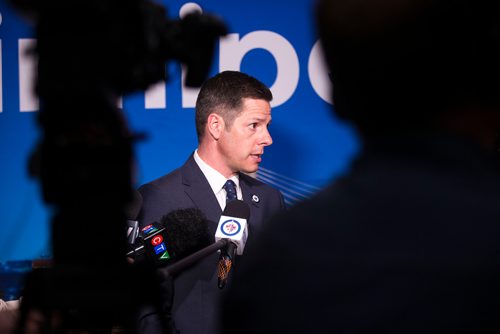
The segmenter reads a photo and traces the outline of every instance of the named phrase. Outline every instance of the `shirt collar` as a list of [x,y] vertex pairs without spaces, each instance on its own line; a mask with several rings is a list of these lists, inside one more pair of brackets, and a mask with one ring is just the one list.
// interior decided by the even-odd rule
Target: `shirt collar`
[[[194,159],[197,164],[206,178],[215,195],[222,189],[222,188],[227,180],[222,174],[202,160],[198,153],[197,148],[194,153]],[[229,178],[234,181],[238,190],[239,187],[239,175],[237,174]]]

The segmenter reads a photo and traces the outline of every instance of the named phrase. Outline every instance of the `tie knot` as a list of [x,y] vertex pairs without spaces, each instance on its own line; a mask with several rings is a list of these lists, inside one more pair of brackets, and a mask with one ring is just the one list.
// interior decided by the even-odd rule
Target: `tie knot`
[[231,180],[227,180],[223,187],[225,189],[226,193],[226,200],[227,202],[238,199],[237,198],[236,187],[235,183]]

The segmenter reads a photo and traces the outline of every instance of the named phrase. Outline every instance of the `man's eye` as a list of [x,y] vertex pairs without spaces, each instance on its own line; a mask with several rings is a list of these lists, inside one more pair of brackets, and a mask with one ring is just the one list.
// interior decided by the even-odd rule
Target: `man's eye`
[[257,123],[252,123],[248,126],[252,129],[255,129],[257,125]]

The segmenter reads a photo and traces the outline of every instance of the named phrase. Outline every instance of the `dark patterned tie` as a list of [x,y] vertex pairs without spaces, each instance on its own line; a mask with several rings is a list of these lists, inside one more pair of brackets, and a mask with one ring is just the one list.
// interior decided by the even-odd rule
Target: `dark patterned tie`
[[[227,246],[220,250],[221,251],[219,260],[217,273],[218,277],[218,286],[221,290],[226,284],[228,277],[233,261],[227,250]],[[223,187],[226,192],[226,204],[232,201],[237,199],[236,187],[235,183],[231,180],[227,180]]]
[[237,198],[236,187],[235,183],[231,180],[227,180],[223,187],[225,189],[226,193],[226,203],[230,201],[238,199]]

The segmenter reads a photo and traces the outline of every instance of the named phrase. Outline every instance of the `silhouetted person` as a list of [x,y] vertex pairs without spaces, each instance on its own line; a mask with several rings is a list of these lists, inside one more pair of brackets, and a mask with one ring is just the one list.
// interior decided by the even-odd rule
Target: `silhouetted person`
[[246,250],[223,309],[226,333],[479,333],[500,332],[500,167],[495,156],[495,139],[500,127],[500,7],[497,2],[478,0],[447,1],[431,0],[322,0],[317,9],[319,30],[332,78],[336,114],[354,123],[363,141],[363,150],[347,174],[307,201],[278,216]]

